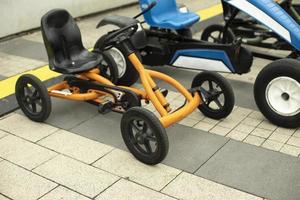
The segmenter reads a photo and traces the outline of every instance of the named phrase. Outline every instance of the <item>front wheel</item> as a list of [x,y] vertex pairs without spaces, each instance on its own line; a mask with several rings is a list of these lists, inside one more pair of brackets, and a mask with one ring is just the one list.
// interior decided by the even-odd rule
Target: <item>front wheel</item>
[[265,67],[258,75],[254,85],[254,95],[256,103],[258,107],[264,116],[273,123],[279,126],[290,128],[296,128],[300,126],[300,61],[293,59],[282,59],[274,62]]
[[15,87],[15,93],[17,101],[21,109],[26,116],[30,119],[37,122],[42,122],[46,120],[49,116],[51,112],[51,100],[46,87],[44,85],[38,78],[34,76],[29,74],[25,74],[20,77],[17,81]]
[[197,75],[194,79],[192,83],[192,88],[198,90],[202,100],[202,104],[198,107],[201,112],[206,116],[218,120],[227,117],[232,111],[234,107],[235,101],[233,89],[229,83],[224,77],[217,73],[213,72],[205,71],[207,72],[202,72]]
[[[118,78],[117,85],[130,86],[134,84],[138,79],[139,75],[137,71],[133,65],[126,56],[126,53],[117,45],[108,50],[109,54],[113,57],[118,68]],[[105,47],[104,44],[105,39],[107,35],[103,35],[103,36],[99,38],[94,47],[95,50],[103,51]],[[140,57],[138,52],[135,53]]]
[[169,146],[168,137],[164,128],[157,117],[151,112],[143,108],[139,107],[133,107],[126,112],[123,116],[121,122],[121,131],[123,139],[127,147],[132,154],[140,161],[146,164],[150,165],[154,165],[159,163],[163,161],[166,156],[168,152]]

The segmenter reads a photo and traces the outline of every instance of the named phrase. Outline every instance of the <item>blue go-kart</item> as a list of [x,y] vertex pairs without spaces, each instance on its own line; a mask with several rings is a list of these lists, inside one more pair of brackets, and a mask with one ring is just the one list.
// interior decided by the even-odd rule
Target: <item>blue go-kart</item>
[[[149,42],[145,45],[139,45],[139,34],[137,33],[135,37],[133,43],[138,50],[143,63],[150,66],[159,65],[168,65],[181,68],[224,72],[241,74],[249,72],[252,63],[252,55],[244,48],[240,46],[242,39],[234,39],[229,43],[222,39],[222,42],[215,43],[191,39],[187,33],[190,27],[201,19],[195,14],[190,12],[181,12],[177,6],[175,0],[153,1],[155,0],[140,0],[140,4],[145,20],[151,29],[145,31]],[[283,127],[294,128],[300,126],[300,63],[297,59],[285,58],[287,59],[276,60],[264,68],[259,74],[256,80],[254,88],[254,93],[256,104],[265,117],[275,124]],[[278,4],[272,0],[223,0],[233,7],[246,13],[274,32],[279,37],[294,48],[300,50],[300,29],[298,23]],[[134,73],[129,63],[122,55],[123,50],[116,46],[110,50],[113,55],[118,61],[119,69],[123,70],[123,76],[120,74],[122,80],[129,84],[134,78]],[[102,24],[110,24],[121,25],[117,21],[130,20],[123,17],[114,16],[106,18]],[[94,48],[103,48],[102,38],[100,38]]]
[[[282,34],[278,34],[278,31],[281,31],[280,28],[275,28],[277,32],[272,30],[267,26],[262,23],[255,18],[236,7],[232,5],[232,1],[223,0],[222,3],[223,9],[223,13],[225,24],[212,24],[206,27],[203,31],[201,36],[201,40],[214,42],[217,43],[231,42],[237,37],[242,37],[242,43],[251,46],[271,49],[278,50],[284,50],[289,53],[288,58],[298,58],[300,54],[298,49],[297,44],[290,41],[286,41],[286,39]],[[296,21],[299,25],[300,21],[300,5],[293,2],[293,0],[277,0],[276,3]],[[279,59],[284,57],[282,56],[268,53],[264,50],[259,50],[259,52],[257,48],[253,50],[254,56],[274,60]]]
[[[291,54],[286,58],[274,61],[262,70],[257,77],[254,87],[254,94],[257,106],[265,116],[272,122],[280,126],[291,128],[300,127],[300,63],[299,59],[300,45],[300,28],[299,5],[293,4],[293,0],[283,0],[279,1],[267,0],[222,0],[224,12],[225,25],[211,25],[204,30],[201,37],[202,40],[211,41],[212,38],[215,43],[229,43],[234,40],[235,36],[241,37],[244,44],[260,47],[291,51]],[[257,56],[273,59],[274,55],[269,55],[258,53]]]

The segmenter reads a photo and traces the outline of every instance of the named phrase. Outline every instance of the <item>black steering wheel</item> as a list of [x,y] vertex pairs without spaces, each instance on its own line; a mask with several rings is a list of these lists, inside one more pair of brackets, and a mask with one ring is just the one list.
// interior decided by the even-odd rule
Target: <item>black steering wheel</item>
[[105,46],[109,47],[114,45],[116,43],[121,41],[122,40],[129,39],[133,34],[137,32],[138,28],[138,23],[134,23],[136,24],[132,24],[120,29],[113,31],[107,35],[104,42]]

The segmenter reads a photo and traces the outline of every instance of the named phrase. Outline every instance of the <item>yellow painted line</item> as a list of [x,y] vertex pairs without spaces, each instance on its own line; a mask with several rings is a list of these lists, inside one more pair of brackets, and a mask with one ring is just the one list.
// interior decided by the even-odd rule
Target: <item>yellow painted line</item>
[[[21,75],[26,74],[31,74],[36,76],[43,81],[45,81],[58,76],[62,74],[54,72],[49,69],[48,65],[40,67],[34,70],[29,71],[10,77],[4,80],[0,81],[0,99],[4,98],[15,93],[15,85],[17,80]],[[201,17],[201,21],[203,21],[218,15],[222,13],[223,12],[222,5],[218,4],[211,7],[195,12]]]
[[36,76],[43,81],[59,76],[61,74],[54,72],[49,69],[48,65],[41,67],[34,70],[28,71],[25,72],[11,77],[4,80],[0,81],[0,99],[6,97],[15,93],[15,85],[17,80],[21,75],[26,74],[31,74]]
[[195,12],[201,17],[200,22],[208,19],[214,17],[223,13],[223,9],[222,4],[219,4],[215,5],[211,7],[205,9],[199,10],[201,11]]

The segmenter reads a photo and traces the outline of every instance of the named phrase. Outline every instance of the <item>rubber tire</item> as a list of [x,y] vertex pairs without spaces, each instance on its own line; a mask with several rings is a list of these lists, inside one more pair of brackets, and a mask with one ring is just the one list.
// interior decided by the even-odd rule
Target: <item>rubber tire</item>
[[[15,95],[18,103],[21,109],[26,116],[30,119],[37,122],[44,122],[49,116],[51,112],[52,107],[51,102],[51,100],[47,89],[40,79],[30,74],[26,74],[21,76],[20,76],[17,81],[15,87]],[[25,83],[31,84],[39,93],[42,100],[42,109],[39,115],[33,115],[27,111],[25,107],[22,102],[20,94],[22,87]]]
[[[224,27],[223,25],[218,24],[215,24],[211,25],[205,28],[202,33],[201,38],[202,41],[208,41],[208,39],[212,32],[214,32],[219,31],[219,32],[223,31]],[[228,38],[225,43],[232,43],[235,39],[235,35],[233,31],[229,28],[228,27],[227,34],[227,38]]]
[[[110,53],[105,51],[106,52],[102,52],[102,54],[103,58],[107,64],[109,69],[111,73],[111,76],[110,80],[112,83],[117,84],[119,79],[118,76],[119,76],[118,67],[114,59]],[[101,70],[100,73],[101,75]]]
[[[192,83],[192,88],[194,88],[199,86],[204,82],[208,80],[212,80],[213,82],[218,83],[224,93],[224,109],[220,111],[214,111],[208,108],[205,104],[201,104],[198,108],[204,115],[210,118],[218,120],[224,118],[226,118],[232,111],[234,107],[235,103],[235,99],[233,89],[229,82],[222,76],[219,74],[215,72],[206,71],[198,74],[194,79]],[[201,93],[199,93],[200,95],[201,97]]]
[[266,88],[271,81],[276,78],[281,76],[285,76],[290,77],[296,80],[300,83],[300,61],[293,59],[282,59],[273,62],[266,66],[258,75],[254,85],[254,95],[256,104],[264,116],[271,122],[279,126],[287,128],[296,128],[300,126],[300,113],[293,116],[283,116],[278,114],[272,110],[269,106],[265,97]]
[[193,33],[191,29],[187,28],[186,29],[182,29],[176,30],[177,34],[178,34],[187,38],[188,38],[192,39],[193,37]]
[[[121,120],[121,131],[123,139],[126,145],[129,150],[134,156],[136,158],[140,161],[146,164],[151,165],[155,165],[162,162],[165,158],[168,153],[169,149],[169,143],[165,128],[162,125],[157,117],[150,111],[141,107],[132,107],[134,108],[130,108],[127,112],[125,112]],[[146,121],[151,127],[154,132],[158,133],[160,134],[156,134],[156,136],[158,140],[158,153],[157,155],[153,157],[145,156],[139,153],[132,145],[130,141],[130,139],[128,135],[128,129],[130,128],[129,123],[137,116],[142,119]]]
[[[117,46],[113,46],[117,49],[122,53],[126,61],[126,70],[123,76],[118,78],[117,85],[127,86],[130,86],[137,82],[138,78],[139,80],[139,75],[137,71],[126,55],[126,54],[119,45],[115,45]],[[106,34],[101,37],[100,37],[94,46],[94,49],[97,50],[103,51],[105,47],[104,44],[105,37],[108,35]],[[138,51],[135,52],[139,59],[141,60],[141,57]]]

